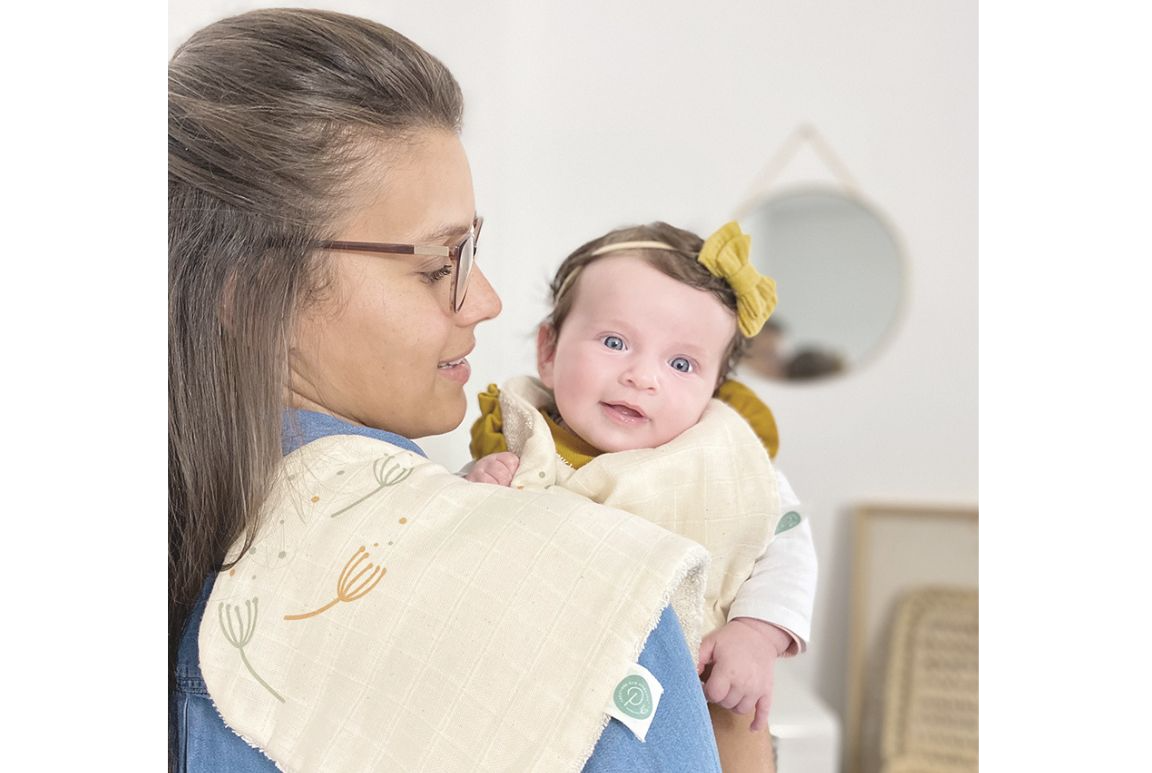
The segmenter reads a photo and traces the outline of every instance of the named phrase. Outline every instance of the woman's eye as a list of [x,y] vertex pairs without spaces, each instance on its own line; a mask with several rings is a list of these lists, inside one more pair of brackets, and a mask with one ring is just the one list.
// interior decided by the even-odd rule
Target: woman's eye
[[617,350],[621,350],[625,349],[623,340],[620,337],[612,335],[608,335],[603,338],[603,345],[610,349]]
[[680,372],[687,373],[692,372],[693,368],[693,365],[691,361],[684,357],[676,357],[671,360],[669,364],[674,369]]
[[423,275],[431,282],[436,282],[452,274],[452,264],[449,263],[434,271],[426,272]]

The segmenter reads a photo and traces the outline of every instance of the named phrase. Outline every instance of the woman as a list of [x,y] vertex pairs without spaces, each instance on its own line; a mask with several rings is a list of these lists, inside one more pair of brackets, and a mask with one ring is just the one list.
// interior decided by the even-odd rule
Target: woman
[[176,52],[169,67],[170,329],[170,651],[172,764],[185,770],[285,770],[718,770],[716,751],[690,650],[705,558],[695,545],[616,511],[557,494],[531,494],[469,483],[426,461],[411,438],[443,433],[462,422],[475,326],[500,312],[500,300],[472,260],[480,230],[467,160],[458,138],[462,107],[458,85],[441,63],[391,29],[353,17],[314,11],[269,9],[224,20],[199,31]]

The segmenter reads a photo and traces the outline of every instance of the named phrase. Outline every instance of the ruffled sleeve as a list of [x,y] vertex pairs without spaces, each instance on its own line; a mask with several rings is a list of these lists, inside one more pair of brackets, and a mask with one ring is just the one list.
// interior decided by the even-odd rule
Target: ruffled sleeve
[[500,391],[496,384],[490,384],[485,392],[478,394],[478,400],[481,416],[472,424],[470,450],[473,460],[490,454],[507,451],[509,448],[503,432],[503,422],[500,404]]

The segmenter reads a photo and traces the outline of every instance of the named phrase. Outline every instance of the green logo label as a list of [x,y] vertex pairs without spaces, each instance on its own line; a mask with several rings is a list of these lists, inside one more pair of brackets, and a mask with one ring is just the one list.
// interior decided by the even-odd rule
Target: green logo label
[[801,518],[800,514],[794,511],[790,511],[781,518],[775,531],[776,534],[786,531],[796,526],[801,522]]
[[629,675],[619,682],[614,692],[614,700],[616,707],[629,716],[639,720],[647,719],[652,713],[653,708],[651,691],[645,679],[637,675]]

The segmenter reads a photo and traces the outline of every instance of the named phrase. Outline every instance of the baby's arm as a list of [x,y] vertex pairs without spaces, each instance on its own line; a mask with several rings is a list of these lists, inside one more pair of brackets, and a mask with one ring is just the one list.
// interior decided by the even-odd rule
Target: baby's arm
[[484,456],[471,463],[462,473],[466,479],[473,482],[488,483],[504,486],[510,485],[519,465],[519,457],[513,453],[505,451]]
[[752,574],[739,590],[730,609],[728,623],[705,638],[701,647],[700,670],[711,664],[711,670],[704,675],[707,699],[742,714],[757,711],[751,729],[759,729],[764,726],[771,701],[774,665],[778,657],[799,654],[806,649],[816,586],[817,566],[810,525],[801,505],[784,476],[776,471],[781,500],[782,518],[774,539],[754,565]]
[[749,617],[769,622],[791,635],[791,644],[783,655],[790,656],[804,652],[810,637],[812,613],[817,582],[817,562],[810,523],[805,510],[782,473],[777,470],[776,474],[780,495],[782,516],[775,535],[760,558],[755,562],[751,575],[740,587],[729,610],[728,621],[738,617]]

